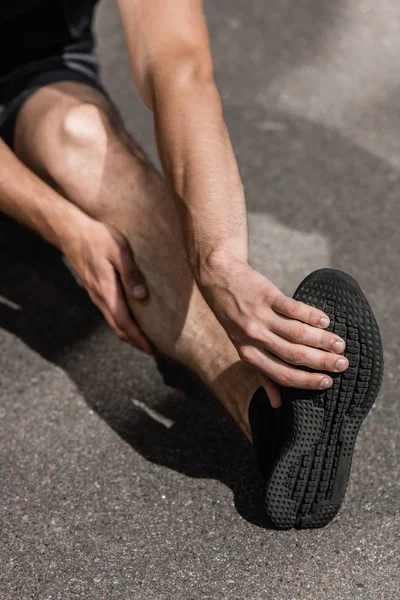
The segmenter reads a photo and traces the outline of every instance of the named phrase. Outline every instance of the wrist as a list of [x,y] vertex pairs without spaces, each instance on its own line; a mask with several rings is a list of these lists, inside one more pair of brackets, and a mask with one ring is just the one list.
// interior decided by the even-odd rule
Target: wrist
[[56,244],[63,253],[67,256],[76,248],[80,245],[80,241],[85,232],[92,222],[92,218],[87,215],[77,207],[69,203],[69,207],[63,207],[64,210],[60,211],[54,221],[53,226],[54,235],[57,241]]
[[248,264],[248,257],[247,248],[245,249],[230,245],[225,245],[216,248],[202,256],[198,255],[192,264],[192,269],[196,280],[200,285],[204,285],[217,278],[219,274],[222,275],[231,270],[233,265],[238,264]]

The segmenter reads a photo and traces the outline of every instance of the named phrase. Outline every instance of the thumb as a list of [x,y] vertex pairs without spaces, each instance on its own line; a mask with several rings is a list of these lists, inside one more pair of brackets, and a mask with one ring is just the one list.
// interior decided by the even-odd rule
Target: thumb
[[128,296],[132,296],[139,300],[144,300],[148,295],[148,290],[145,279],[137,265],[134,258],[133,252],[128,243],[121,254],[121,270],[120,275],[123,286]]
[[262,378],[261,385],[265,390],[268,396],[270,403],[273,408],[278,408],[282,405],[280,386],[274,381],[268,378]]

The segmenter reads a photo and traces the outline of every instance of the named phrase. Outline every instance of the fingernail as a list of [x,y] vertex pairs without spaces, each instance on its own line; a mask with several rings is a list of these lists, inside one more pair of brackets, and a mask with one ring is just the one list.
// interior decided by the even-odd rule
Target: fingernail
[[336,369],[340,371],[344,370],[347,366],[347,362],[346,359],[342,358],[340,358],[336,363]]
[[320,386],[320,388],[323,389],[329,388],[331,386],[331,382],[330,379],[326,378],[325,378],[321,381]]
[[344,342],[338,341],[336,341],[333,345],[332,347],[335,352],[339,353],[343,351],[345,346]]
[[144,297],[144,296],[146,293],[146,288],[144,285],[140,284],[141,285],[138,285],[133,288],[133,293],[135,297]]
[[329,318],[325,317],[322,317],[319,322],[319,325],[322,327],[326,327],[328,326],[330,322]]

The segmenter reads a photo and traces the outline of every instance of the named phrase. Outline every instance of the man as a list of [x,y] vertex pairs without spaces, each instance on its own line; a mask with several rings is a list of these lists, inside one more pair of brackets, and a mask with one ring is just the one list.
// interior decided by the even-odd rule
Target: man
[[[277,527],[322,525],[332,519],[342,500],[350,462],[341,455],[339,434],[349,410],[353,407],[348,395],[350,387],[360,393],[357,364],[361,354],[352,345],[347,354],[356,360],[349,372],[350,380],[337,377],[349,368],[344,339],[328,326],[347,302],[361,314],[359,335],[364,335],[364,316],[373,326],[374,343],[365,359],[374,388],[362,391],[362,418],[366,414],[379,388],[381,350],[377,325],[355,281],[336,271],[317,272],[298,290],[308,304],[286,297],[275,285],[248,265],[245,197],[215,82],[206,24],[201,0],[122,0],[118,2],[134,78],[139,95],[153,113],[164,182],[126,131],[99,79],[91,29],[95,0],[16,0],[0,7],[2,51],[0,98],[3,109],[0,119],[0,210],[28,226],[61,250],[117,336],[146,352],[156,352],[193,370],[218,398],[251,442],[255,438],[264,474],[269,477],[266,506]],[[283,436],[280,425],[281,386],[298,391],[292,398],[296,410],[285,418],[294,431]],[[345,316],[338,318],[340,333],[346,333]],[[281,459],[277,457],[282,437],[286,443]],[[325,301],[327,288],[337,305]],[[324,476],[324,498],[317,496]],[[336,463],[325,457],[336,452]],[[331,306],[329,317],[321,308]]]

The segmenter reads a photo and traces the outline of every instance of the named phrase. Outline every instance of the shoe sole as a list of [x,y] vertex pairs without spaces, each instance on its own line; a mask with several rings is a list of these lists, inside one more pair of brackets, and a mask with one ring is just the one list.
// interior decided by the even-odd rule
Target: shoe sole
[[378,325],[367,300],[356,281],[346,273],[333,269],[320,269],[310,274],[298,287],[293,297],[325,312],[330,318],[329,330],[346,340],[345,356],[349,359],[349,367],[345,372],[331,375],[334,382],[331,388],[320,391],[283,388],[282,395],[284,418],[287,429],[283,446],[267,480],[265,500],[267,513],[274,526],[279,529],[324,527],[333,519],[339,510],[345,495],[356,437],[362,423],[377,397],[383,377],[383,350]]

